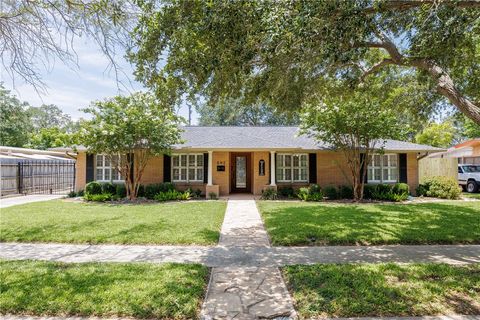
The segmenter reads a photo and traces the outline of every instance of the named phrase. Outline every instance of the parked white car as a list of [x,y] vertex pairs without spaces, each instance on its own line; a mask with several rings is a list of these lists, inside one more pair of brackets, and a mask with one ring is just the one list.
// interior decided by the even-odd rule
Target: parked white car
[[462,188],[465,188],[467,192],[472,193],[477,192],[479,188],[480,184],[480,165],[473,165],[463,164],[458,166],[458,181]]

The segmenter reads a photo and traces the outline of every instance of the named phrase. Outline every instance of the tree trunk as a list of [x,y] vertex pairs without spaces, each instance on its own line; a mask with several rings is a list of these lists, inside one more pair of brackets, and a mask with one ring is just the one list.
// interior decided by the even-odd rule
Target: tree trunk
[[410,62],[411,65],[428,72],[437,82],[437,92],[444,96],[464,114],[478,124],[480,124],[480,106],[475,105],[473,102],[460,93],[458,89],[456,88],[452,79],[446,71],[431,60],[423,59],[415,59]]

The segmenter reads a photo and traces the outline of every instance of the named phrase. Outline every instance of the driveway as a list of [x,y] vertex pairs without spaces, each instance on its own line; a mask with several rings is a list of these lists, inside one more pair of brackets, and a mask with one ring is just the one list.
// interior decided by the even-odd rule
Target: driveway
[[3,198],[0,199],[0,208],[4,208],[9,207],[16,205],[24,204],[29,203],[57,199],[65,197],[65,194],[58,194],[54,195],[31,195],[21,196],[23,195],[13,197]]

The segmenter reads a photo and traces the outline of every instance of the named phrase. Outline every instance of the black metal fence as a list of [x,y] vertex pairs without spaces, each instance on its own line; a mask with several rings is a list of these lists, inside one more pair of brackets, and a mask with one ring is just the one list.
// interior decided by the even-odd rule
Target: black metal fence
[[75,180],[75,161],[50,160],[34,160],[15,163],[1,164],[1,181],[2,185],[1,194],[3,195],[16,193],[21,194],[59,194],[68,192],[74,190]]

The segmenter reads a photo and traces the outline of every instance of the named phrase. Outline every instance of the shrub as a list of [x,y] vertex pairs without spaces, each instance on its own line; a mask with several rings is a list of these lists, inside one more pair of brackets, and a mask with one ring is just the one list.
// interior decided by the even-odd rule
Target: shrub
[[84,191],[85,190],[81,189],[77,192],[77,196],[79,197],[83,197],[84,195]]
[[353,188],[350,186],[345,186],[345,185],[339,187],[339,195],[340,199],[353,199]]
[[263,190],[262,191],[261,199],[264,200],[277,200],[278,196],[277,190],[276,190],[273,188],[267,188]]
[[191,194],[189,190],[182,192],[178,192],[177,197],[178,200],[189,200],[191,198]]
[[292,187],[288,186],[287,187],[283,187],[279,188],[277,194],[281,196],[281,197],[290,198],[294,197],[295,193],[294,189]]
[[321,191],[321,187],[317,184],[311,184],[309,187],[309,193],[311,194],[316,193],[320,193]]
[[103,202],[108,201],[112,199],[112,194],[106,193],[103,193],[99,194],[86,194],[84,198],[88,201],[101,202]]
[[432,177],[427,179],[422,185],[425,190],[425,195],[429,197],[436,197],[446,199],[457,199],[460,197],[462,190],[457,181],[453,178],[446,177],[442,176]]
[[116,184],[115,187],[116,191],[115,193],[118,198],[125,198],[126,196],[126,188],[125,184]]
[[209,198],[212,200],[216,200],[217,198],[217,194],[214,192],[210,192],[209,194]]
[[190,194],[192,198],[199,198],[201,195],[201,190],[199,189],[194,190],[191,188],[189,188],[185,191],[188,191]]
[[148,199],[154,199],[155,195],[156,195],[164,190],[161,190],[161,184],[150,184],[145,186],[145,197]]
[[72,198],[76,197],[77,195],[77,193],[76,192],[72,190],[72,191],[69,192],[67,196],[67,197]]
[[376,189],[376,185],[369,184],[365,184],[364,187],[364,199],[373,199],[373,195]]
[[143,185],[139,185],[137,195],[137,197],[145,197],[145,186]]
[[298,190],[297,195],[298,198],[303,201],[307,201],[308,200],[309,188],[305,187],[303,187]]
[[421,184],[416,188],[416,192],[417,196],[426,196],[427,194],[427,192],[429,188],[430,187],[425,185],[425,184]]
[[337,187],[331,186],[327,186],[323,188],[323,194],[330,200],[334,200],[338,198],[338,192],[336,188]]
[[91,195],[102,194],[102,189],[101,185],[97,182],[96,181],[92,181],[92,182],[87,183],[85,187],[85,192],[86,194]]
[[102,194],[103,193],[115,194],[116,192],[116,188],[111,182],[101,183],[102,190]]
[[396,183],[393,187],[392,189],[393,193],[398,195],[405,194],[409,195],[410,193],[409,185],[405,183]]
[[392,186],[387,184],[377,184],[372,192],[372,199],[377,200],[392,200],[393,197]]
[[307,201],[322,201],[323,199],[323,194],[320,190],[319,192],[311,192],[308,194]]
[[162,192],[161,192],[154,196],[154,199],[158,201],[162,201],[177,200],[179,196],[179,192],[175,190],[168,190],[170,191]]

